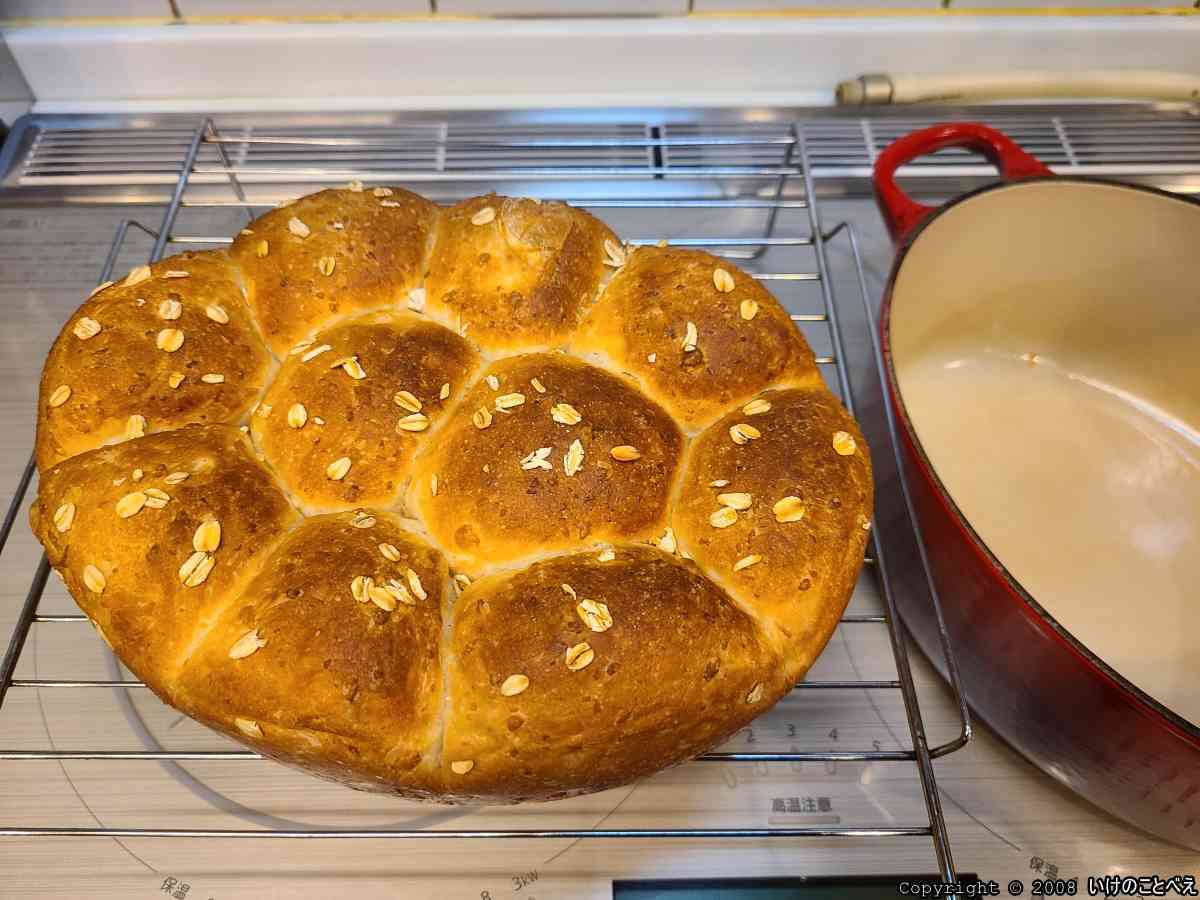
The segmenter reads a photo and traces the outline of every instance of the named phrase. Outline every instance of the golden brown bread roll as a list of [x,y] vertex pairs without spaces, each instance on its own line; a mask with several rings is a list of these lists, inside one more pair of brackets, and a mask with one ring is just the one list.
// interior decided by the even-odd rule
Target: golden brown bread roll
[[[486,567],[507,566],[524,558],[605,541],[659,537],[667,526],[667,506],[684,440],[674,422],[626,381],[561,354],[530,354],[502,360],[489,368],[464,397],[414,466],[407,506],[425,524],[458,570],[475,577]],[[638,458],[621,461],[612,456],[617,447],[633,448]]]
[[683,760],[733,733],[775,702],[792,686],[782,675],[781,661],[758,626],[692,564],[649,547],[617,546],[602,558],[595,550],[543,560],[515,573],[496,575],[472,584],[459,599],[455,615],[445,742],[442,754],[449,792],[478,800],[505,794],[514,799],[557,797],[614,786]]
[[869,452],[854,420],[827,390],[810,388],[766,392],[726,415],[696,437],[691,446],[673,516],[680,546],[754,615],[777,630],[777,645],[786,649],[786,664],[796,678],[808,669],[830,637],[853,588],[867,540],[873,488]]
[[138,267],[121,280],[95,293],[77,310],[52,347],[43,370],[36,445],[38,466],[44,471],[58,461],[130,435],[171,429],[190,423],[237,422],[255,400],[269,374],[270,358],[241,295],[239,272],[224,251],[182,254],[148,267]]
[[674,414],[685,428],[697,428],[769,386],[821,385],[812,353],[782,307],[757,281],[722,259],[700,251],[658,247],[640,247],[629,255],[627,264],[618,271],[572,341],[572,352],[592,355],[638,377],[648,395]]
[[245,586],[269,551],[299,519],[273,479],[254,458],[247,439],[231,426],[191,426],[151,435],[77,455],[43,472],[30,518],[50,560],[85,613],[90,617],[125,664],[163,697],[173,696],[178,673],[225,604]]
[[462,394],[478,363],[477,354],[463,338],[408,311],[370,313],[319,333],[290,353],[251,419],[252,437],[300,505],[309,510],[334,510],[356,505],[391,505],[405,485],[412,455],[457,395]]
[[733,265],[701,252],[653,248],[630,254],[601,222],[561,204],[481,196],[446,211],[400,189],[323,191],[260,217],[224,252],[174,256],[89,299],[59,335],[42,376],[37,454],[41,476],[30,523],[69,590],[121,659],[165,701],[267,756],[354,787],[452,803],[548,800],[618,785],[706,751],[768,708],[809,668],[841,616],[862,561],[872,494],[870,459],[858,428],[820,381],[808,348],[774,298]]
[[612,252],[622,252],[615,234],[591,215],[562,203],[489,195],[464,201],[446,210],[442,222],[443,232],[432,255],[426,285],[428,313],[447,326],[465,333],[484,351],[497,355],[552,348],[563,343],[593,300],[610,267],[604,262]]
[[372,509],[308,518],[270,556],[260,573],[225,610],[178,678],[175,702],[194,716],[282,759],[318,765],[325,774],[349,771],[384,786],[400,782],[415,795],[426,794],[437,786],[436,751],[442,698],[441,630],[448,572],[440,554],[387,513]]
[[[337,317],[376,308],[404,308],[412,292],[420,288],[439,215],[438,208],[420,196],[398,188],[379,187],[366,189],[323,190],[258,217],[235,238],[230,253],[242,269],[249,304],[256,314],[269,346],[280,358],[301,339],[320,330]],[[420,295],[410,300],[419,307]]]

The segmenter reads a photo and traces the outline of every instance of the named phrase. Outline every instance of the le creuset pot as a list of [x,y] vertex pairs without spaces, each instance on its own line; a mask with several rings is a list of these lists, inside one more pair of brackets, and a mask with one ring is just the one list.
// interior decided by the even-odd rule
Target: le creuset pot
[[[1057,176],[1003,135],[982,125],[959,122],[919,131],[895,142],[876,161],[877,202],[899,247],[880,315],[886,385],[894,408],[903,464],[969,702],[982,719],[1040,768],[1107,811],[1171,841],[1200,850],[1200,425],[1200,202],[1158,190],[1109,181]],[[998,167],[1002,181],[933,209],[912,201],[896,186],[896,170],[914,158],[950,146],[982,152]],[[911,601],[900,611],[918,643],[936,663],[940,658],[933,610]]]

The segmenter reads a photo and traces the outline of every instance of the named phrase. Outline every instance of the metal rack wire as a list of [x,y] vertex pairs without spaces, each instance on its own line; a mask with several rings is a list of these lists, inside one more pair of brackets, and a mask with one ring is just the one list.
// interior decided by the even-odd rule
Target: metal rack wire
[[[813,264],[753,274],[762,281],[814,283],[820,290],[821,312],[793,314],[795,322],[826,329],[831,352],[816,359],[833,373],[838,391],[852,413],[856,410],[827,250],[833,241],[846,241],[864,306],[871,312],[855,234],[845,222],[822,232],[807,133],[801,123],[789,123],[784,130],[678,128],[678,137],[667,129],[647,127],[642,134],[572,132],[566,136],[552,128],[517,138],[476,135],[452,138],[454,149],[477,161],[475,167],[447,169],[445,162],[450,139],[445,130],[429,129],[399,141],[390,135],[367,142],[371,150],[441,163],[427,168],[361,167],[339,157],[329,168],[312,165],[312,153],[338,154],[365,146],[361,137],[351,141],[316,129],[221,135],[210,118],[193,122],[175,166],[170,198],[157,230],[127,218],[117,230],[99,280],[108,280],[132,229],[154,238],[149,261],[157,261],[173,245],[222,245],[228,237],[176,232],[179,211],[188,207],[223,206],[244,210],[248,218],[270,204],[248,199],[246,183],[279,180],[317,185],[349,179],[395,183],[464,182],[472,185],[543,179],[581,188],[598,179],[630,177],[629,165],[598,166],[578,154],[611,153],[637,160],[638,178],[743,179],[755,185],[748,194],[691,196],[594,196],[586,189],[580,202],[594,209],[752,209],[764,213],[760,236],[691,238],[660,234],[638,236],[639,244],[665,240],[678,245],[704,247],[738,260],[759,260],[770,250],[811,252]],[[939,632],[959,719],[957,737],[936,747],[929,744],[909,662],[907,638],[897,617],[892,572],[876,525],[862,577],[876,579],[885,606],[882,614],[846,614],[842,626],[885,629],[897,669],[895,679],[801,681],[797,692],[856,690],[898,691],[903,703],[911,744],[900,749],[798,750],[787,752],[713,752],[700,757],[698,762],[907,762],[916,766],[928,820],[911,825],[680,829],[361,830],[0,827],[0,837],[41,836],[315,838],[780,838],[830,837],[849,838],[924,837],[931,840],[939,872],[949,882],[956,874],[932,762],[966,745],[972,730],[944,624]],[[42,555],[0,666],[0,708],[10,690],[140,690],[146,685],[120,677],[105,679],[19,678],[13,677],[32,628],[58,628],[88,621],[83,615],[38,612],[50,567]],[[25,760],[260,760],[260,755],[245,750],[0,750],[0,764],[16,765]],[[302,165],[248,165],[246,156],[254,147],[297,147],[307,150]],[[0,553],[4,549],[36,471],[31,457],[0,527]],[[568,154],[566,161],[532,166],[479,165],[513,150]],[[785,210],[805,210],[809,233],[783,238],[775,234],[778,215]],[[209,186],[215,173],[225,181],[226,196],[188,195],[197,178]],[[899,492],[907,505],[907,489],[902,480],[879,489]],[[716,164],[707,155],[724,154]],[[916,528],[909,507],[908,527]]]

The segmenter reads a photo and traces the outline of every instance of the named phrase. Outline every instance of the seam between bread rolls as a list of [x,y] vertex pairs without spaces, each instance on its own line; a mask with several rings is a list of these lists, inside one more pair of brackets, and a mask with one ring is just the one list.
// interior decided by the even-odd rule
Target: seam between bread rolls
[[[786,651],[786,640],[780,632],[774,620],[753,605],[744,601],[738,592],[734,591],[725,577],[703,561],[703,554],[698,558],[685,535],[676,530],[675,536],[680,548],[680,554],[693,561],[703,574],[725,594],[731,602],[746,614],[758,627],[770,645],[782,653]],[[735,403],[715,416],[708,424],[686,435],[686,442],[682,452],[679,468],[669,501],[670,520],[673,528],[675,515],[698,436],[715,422],[745,404]],[[775,390],[786,389],[792,382],[772,382],[760,390],[756,396]]]
[[[246,426],[248,430],[244,433],[250,436],[249,426],[253,416],[257,413],[266,394],[274,382],[281,368],[281,363],[272,353],[269,357],[267,375],[253,402],[246,411],[234,424],[238,427]],[[251,443],[256,454],[261,452],[251,437]]]
[[[247,431],[242,433],[250,446],[255,460],[264,467],[289,504],[300,516],[302,521],[311,515],[295,495],[291,486],[279,474],[275,466],[256,441],[252,430],[247,427]],[[254,408],[257,412],[257,403]],[[346,507],[350,510],[355,507]]]
[[[219,601],[215,601],[210,605],[206,619],[195,627],[191,638],[176,663],[174,670],[174,681],[178,684],[184,670],[215,628],[227,610],[242,599],[245,586],[249,585],[271,559],[273,553],[293,532],[304,524],[305,518],[301,512],[291,527],[277,533],[275,541],[257,557],[259,563],[250,569],[239,574],[242,589],[231,590],[228,595]],[[294,511],[300,512],[293,506]]]
[[448,572],[446,583],[443,588],[442,619],[442,626],[439,638],[439,663],[441,671],[442,696],[438,711],[434,732],[434,744],[430,749],[431,761],[435,771],[440,768],[443,756],[451,701],[450,677],[454,659],[454,650],[452,636],[454,620],[458,599],[458,592],[452,572]]
[[[282,361],[270,346],[262,327],[248,298],[248,291],[246,274],[242,264],[225,251],[228,255],[229,263],[236,273],[237,284],[241,298],[241,302],[257,338],[268,354],[275,367],[276,373]],[[273,377],[265,381],[268,387],[274,381]]]
[[695,565],[704,577],[717,587],[733,605],[745,614],[757,627],[769,645],[781,653],[787,653],[786,641],[779,632],[773,619],[743,600],[739,593],[732,590],[725,578],[714,569],[693,555],[685,540],[677,536],[681,555]]
[[691,452],[695,444],[695,435],[685,435],[685,443],[682,449],[680,463],[669,495],[667,521],[677,545],[677,552],[679,556],[692,562],[708,580],[718,587],[731,603],[749,617],[763,634],[770,646],[782,650],[782,640],[775,632],[774,624],[753,606],[744,602],[714,570],[694,555],[688,543],[675,527],[675,513],[683,489]]

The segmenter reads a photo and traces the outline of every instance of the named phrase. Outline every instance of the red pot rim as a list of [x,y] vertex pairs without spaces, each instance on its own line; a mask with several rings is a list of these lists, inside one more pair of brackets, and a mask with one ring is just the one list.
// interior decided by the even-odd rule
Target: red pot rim
[[1072,634],[1035,600],[976,532],[943,483],[917,435],[900,390],[890,347],[890,330],[893,291],[896,279],[909,250],[930,224],[947,210],[991,191],[1015,189],[1037,182],[1067,182],[1100,185],[1150,193],[1175,201],[1200,207],[1200,199],[1179,195],[1153,187],[1084,176],[1026,177],[1019,181],[994,183],[957,196],[936,209],[902,238],[883,294],[879,325],[885,377],[893,408],[922,473],[935,488],[934,494],[957,526],[968,544],[1003,585],[1017,608],[1046,634],[1056,640],[1082,663],[1131,699],[1144,715],[1161,720],[1162,724],[1200,750],[1200,724],[1192,723],[1168,708],[1116,671]]

